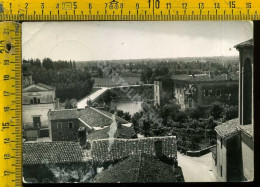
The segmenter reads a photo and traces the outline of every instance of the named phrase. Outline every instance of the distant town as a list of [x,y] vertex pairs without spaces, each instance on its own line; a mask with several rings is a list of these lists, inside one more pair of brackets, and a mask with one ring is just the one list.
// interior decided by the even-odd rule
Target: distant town
[[114,182],[126,183],[133,182],[199,182],[252,181],[254,176],[253,93],[253,39],[239,43],[235,47],[239,52],[239,56],[197,57],[154,59],[138,59],[118,60],[84,61],[63,60],[55,61],[49,58],[39,59],[24,59],[22,64],[23,70],[22,82],[23,86],[22,98],[23,104],[23,181],[29,183],[95,182],[101,183]]

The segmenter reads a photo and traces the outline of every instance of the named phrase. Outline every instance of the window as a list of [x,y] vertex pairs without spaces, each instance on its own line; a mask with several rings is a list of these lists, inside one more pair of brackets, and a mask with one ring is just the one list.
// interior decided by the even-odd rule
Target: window
[[213,92],[211,89],[209,90],[208,91],[209,96],[211,96]]
[[204,95],[207,97],[209,95],[209,91],[207,90],[205,90]]
[[40,118],[39,116],[34,116],[33,119],[33,123],[35,128],[40,127],[41,127],[41,123]]
[[73,123],[71,122],[68,123],[68,128],[71,129],[73,128]]
[[62,124],[63,123],[59,122],[57,124],[57,129],[62,129]]
[[35,104],[40,103],[40,98],[33,97],[30,101],[31,104]]
[[158,103],[158,96],[156,94],[156,103]]
[[157,87],[159,86],[155,86],[156,90],[157,93]]
[[216,95],[219,96],[221,95],[221,93],[219,89],[216,90]]
[[222,178],[222,164],[220,167],[220,172]]
[[192,99],[189,99],[188,101],[189,107],[192,107]]
[[221,143],[221,148],[222,150],[223,139],[222,138],[220,139]]

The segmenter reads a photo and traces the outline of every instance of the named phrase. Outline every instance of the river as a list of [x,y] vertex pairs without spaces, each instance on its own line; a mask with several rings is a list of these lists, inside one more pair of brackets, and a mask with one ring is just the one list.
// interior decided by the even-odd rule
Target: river
[[142,102],[125,101],[124,101],[121,101],[117,102],[111,102],[111,108],[115,108],[115,107],[119,110],[121,110],[125,112],[129,112],[129,114],[133,115],[134,113],[139,112],[142,108]]

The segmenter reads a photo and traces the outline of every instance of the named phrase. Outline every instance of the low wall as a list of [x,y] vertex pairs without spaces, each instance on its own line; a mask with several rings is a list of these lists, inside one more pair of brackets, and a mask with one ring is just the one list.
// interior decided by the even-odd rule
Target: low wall
[[210,152],[211,152],[211,147],[212,149],[215,145],[208,147],[204,149],[197,151],[187,151],[186,154],[187,156],[196,157],[201,156]]

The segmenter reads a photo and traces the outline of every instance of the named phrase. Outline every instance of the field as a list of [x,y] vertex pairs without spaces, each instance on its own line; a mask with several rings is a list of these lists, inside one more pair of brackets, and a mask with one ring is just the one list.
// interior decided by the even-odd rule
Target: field
[[[111,79],[107,78],[93,78],[95,81],[94,87],[99,87],[103,86],[104,87],[119,86],[118,83],[117,85],[115,81],[114,83]],[[139,84],[143,83],[141,82],[139,77],[120,77],[126,81],[124,82],[126,82],[131,85]]]

